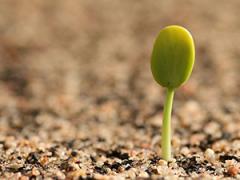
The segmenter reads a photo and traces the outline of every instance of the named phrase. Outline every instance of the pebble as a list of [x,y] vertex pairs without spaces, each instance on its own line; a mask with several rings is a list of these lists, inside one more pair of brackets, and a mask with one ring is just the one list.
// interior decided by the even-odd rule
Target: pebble
[[231,146],[231,150],[236,151],[238,151],[240,148],[240,140],[237,140],[233,141]]
[[12,164],[11,164],[7,167],[9,168],[17,170],[18,169],[22,167],[23,165],[22,164],[14,163]]
[[215,152],[211,149],[209,148],[205,151],[204,155],[206,160],[210,162],[214,162],[216,158]]
[[[199,126],[199,124],[198,122],[202,121],[202,120],[205,116],[205,114],[202,109],[198,102],[192,100],[187,102],[178,110],[178,114],[179,114],[181,118],[181,122],[183,126],[188,126],[190,125],[195,126]],[[194,116],[194,121],[195,123],[193,125],[193,118]]]
[[216,122],[211,122],[209,123],[208,123],[204,129],[204,132],[207,134],[216,135],[218,131],[219,133],[220,131],[219,130],[220,128],[220,124]]
[[65,179],[66,176],[65,176],[63,172],[60,171],[56,171],[55,173],[58,178],[61,179]]
[[131,179],[135,179],[136,177],[136,171],[135,173],[136,169],[134,168],[130,169],[127,173],[129,178]]
[[72,171],[67,174],[67,177],[71,179],[72,178],[81,176],[85,176],[86,175],[86,171],[81,169],[77,169],[79,170]]
[[39,170],[35,167],[32,169],[32,175],[37,176],[41,175],[40,174]]
[[173,137],[172,140],[172,145],[174,149],[179,148],[181,144],[181,140],[177,137]]
[[189,155],[190,153],[190,149],[187,147],[183,147],[180,151],[180,153],[184,155],[185,156]]
[[201,133],[202,134],[198,133],[200,134],[195,134],[190,137],[190,144],[193,145],[199,145],[201,141],[203,141],[205,137],[205,135]]
[[44,166],[48,163],[49,159],[47,156],[44,156],[39,159],[41,160],[39,160],[41,165]]
[[216,142],[212,145],[212,149],[216,152],[216,151],[225,152],[229,152],[230,151],[230,147],[227,141],[225,140],[221,140]]
[[239,173],[239,168],[238,168],[234,166],[231,166],[227,168],[227,172],[230,176],[234,177],[235,176]]
[[29,177],[22,175],[17,179],[20,180],[29,180]]
[[95,174],[94,177],[94,179],[101,180],[107,179],[105,175],[97,174]]
[[158,164],[162,166],[167,166],[167,161],[160,159],[162,160],[159,160]]
[[140,171],[140,173],[138,175],[139,178],[148,178],[149,177],[148,173],[144,171]]

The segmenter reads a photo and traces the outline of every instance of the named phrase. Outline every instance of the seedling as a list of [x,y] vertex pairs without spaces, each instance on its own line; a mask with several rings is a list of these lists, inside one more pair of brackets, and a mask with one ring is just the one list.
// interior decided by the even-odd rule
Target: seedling
[[167,93],[164,105],[163,117],[161,145],[162,151],[162,158],[168,161],[171,159],[171,117],[172,107],[175,88],[176,89],[188,80],[191,74],[195,59],[195,55],[194,42],[190,32],[181,26],[172,25],[168,26],[161,30],[154,44],[151,60],[151,68],[153,76],[157,83],[166,88],[167,88]]

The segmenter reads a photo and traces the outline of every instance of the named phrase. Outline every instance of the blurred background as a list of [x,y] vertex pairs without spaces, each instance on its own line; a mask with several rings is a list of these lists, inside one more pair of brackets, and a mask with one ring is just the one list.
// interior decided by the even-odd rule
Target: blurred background
[[[239,123],[240,82],[239,78],[240,64],[240,23],[239,18],[240,0],[203,0],[199,1],[185,0],[180,1],[172,0],[141,0],[123,1],[101,0],[76,1],[54,0],[36,0],[32,1],[2,0],[0,4],[0,102],[1,116],[10,116],[19,127],[23,120],[25,124],[29,122],[25,116],[35,116],[45,112],[50,112],[56,116],[70,121],[69,127],[75,128],[74,123],[84,122],[89,123],[94,119],[95,124],[104,121],[111,123],[113,118],[118,123],[134,122],[143,123],[147,120],[161,123],[159,114],[161,113],[164,100],[164,89],[154,82],[150,70],[150,59],[153,43],[160,29],[168,25],[176,24],[186,27],[193,35],[196,46],[196,63],[190,80],[177,91],[174,106],[174,118],[183,119],[180,126],[187,127],[193,130],[201,130],[202,126],[197,124],[209,118],[227,118],[222,121],[229,125],[232,132],[240,128]],[[76,130],[77,136],[84,136],[84,131],[79,132],[80,125]],[[107,134],[99,129],[98,134]],[[193,120],[197,122],[195,126],[191,125]],[[70,135],[66,132],[64,137]],[[14,117],[22,114],[19,118]]]

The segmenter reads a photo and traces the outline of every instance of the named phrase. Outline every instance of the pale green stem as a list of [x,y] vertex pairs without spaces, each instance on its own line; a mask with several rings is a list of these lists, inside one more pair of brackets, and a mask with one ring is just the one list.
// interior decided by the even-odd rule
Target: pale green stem
[[169,161],[171,158],[171,116],[172,108],[174,93],[174,89],[167,89],[167,93],[164,105],[163,119],[162,130],[162,150],[162,158],[167,161]]

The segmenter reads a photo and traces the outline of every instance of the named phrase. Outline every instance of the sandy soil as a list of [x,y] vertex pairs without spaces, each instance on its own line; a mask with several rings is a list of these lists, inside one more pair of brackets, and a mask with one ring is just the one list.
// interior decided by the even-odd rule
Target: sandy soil
[[[197,1],[185,0],[181,1],[173,0],[158,1],[152,0],[113,1],[109,0],[96,1],[35,0],[30,2],[26,0],[10,0],[0,2],[0,177],[7,179],[107,179],[163,178],[176,179],[194,178],[207,179],[240,178],[240,75],[240,41],[239,0],[205,0]],[[161,27],[172,24],[178,24],[186,27],[192,32],[196,45],[196,63],[190,80],[178,90],[175,97],[172,123],[173,129],[173,147],[174,159],[168,163],[160,158],[161,122],[165,90],[156,84],[151,75],[149,63],[153,41]]]

